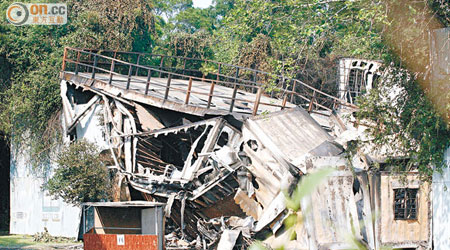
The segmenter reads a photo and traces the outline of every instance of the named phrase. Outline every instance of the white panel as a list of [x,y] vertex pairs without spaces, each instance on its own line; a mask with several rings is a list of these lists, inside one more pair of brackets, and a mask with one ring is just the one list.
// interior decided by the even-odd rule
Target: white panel
[[157,229],[156,231],[157,225],[157,212],[156,208],[145,208],[147,209],[142,209],[141,220],[142,230],[142,234],[147,235],[156,235],[157,233]]
[[[450,212],[450,171],[449,166],[443,170],[443,174],[435,173],[433,177],[432,189],[433,195],[433,233],[434,249],[450,249],[450,230],[448,230],[450,223],[450,217],[448,216]],[[450,159],[450,148],[446,150],[445,160],[447,161],[447,165],[449,165]]]

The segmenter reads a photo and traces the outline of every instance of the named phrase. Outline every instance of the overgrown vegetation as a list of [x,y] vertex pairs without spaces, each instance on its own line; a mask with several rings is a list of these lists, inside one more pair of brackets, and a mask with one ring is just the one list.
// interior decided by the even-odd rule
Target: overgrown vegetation
[[[423,174],[431,176],[430,164],[441,166],[443,150],[448,146],[449,137],[448,126],[449,95],[442,97],[443,93],[448,93],[448,82],[440,85],[444,89],[433,93],[429,91],[431,82],[427,81],[428,53],[429,49],[428,30],[450,25],[450,11],[449,2],[445,0],[363,0],[359,1],[281,0],[216,0],[214,5],[205,9],[193,9],[191,0],[166,0],[162,1],[142,0],[137,2],[128,0],[112,1],[86,0],[67,2],[69,7],[69,24],[62,26],[37,26],[17,27],[7,24],[4,16],[0,25],[0,67],[3,73],[0,78],[0,129],[10,136],[15,143],[24,142],[31,143],[34,158],[46,160],[60,122],[55,118],[60,107],[58,76],[64,46],[140,51],[212,59],[294,77],[332,94],[336,92],[336,59],[340,57],[353,57],[384,60],[385,65],[408,70],[414,80],[398,82],[404,89],[397,101],[403,105],[388,107],[380,102],[380,90],[376,90],[365,98],[360,100],[361,110],[357,116],[375,123],[377,128],[370,131],[375,139],[371,143],[378,145],[401,142],[400,149],[408,156],[413,158]],[[0,10],[5,10],[10,3],[0,3]],[[205,70],[209,70],[208,65],[204,65]]]
[[104,200],[108,200],[111,196],[111,192],[110,175],[104,161],[102,161],[98,151],[94,145],[83,140],[75,142],[63,149],[58,156],[57,163],[59,166],[55,171],[54,175],[48,181],[44,186],[51,196],[63,199],[67,203],[77,205],[83,202],[92,202]]
[[384,153],[390,162],[389,156],[401,157],[406,156],[410,159],[406,165],[398,165],[392,170],[403,171],[410,171],[417,168],[425,180],[431,180],[432,175],[435,167],[440,172],[444,166],[444,151],[448,148],[449,144],[450,133],[449,124],[445,122],[442,115],[434,107],[432,102],[417,82],[417,78],[415,78],[405,70],[394,69],[391,73],[392,77],[380,84],[378,88],[372,90],[364,97],[359,99],[360,110],[356,114],[357,118],[361,121],[371,122],[368,131],[372,139],[367,142],[374,146],[376,150],[382,151],[387,149],[389,150]]
[[[66,1],[69,9],[68,24],[60,26],[51,25],[25,26],[16,27],[7,23],[4,15],[0,23],[0,58],[2,74],[0,76],[0,131],[7,135],[12,142],[19,146],[24,143],[31,146],[32,158],[36,166],[43,162],[47,162],[52,148],[56,145],[60,123],[58,112],[61,108],[58,75],[61,68],[63,50],[64,46],[125,50],[150,50],[155,39],[155,27],[152,2],[146,1],[132,1],[128,0],[110,1],[88,0],[84,1]],[[0,11],[5,12],[11,2],[0,2]]]

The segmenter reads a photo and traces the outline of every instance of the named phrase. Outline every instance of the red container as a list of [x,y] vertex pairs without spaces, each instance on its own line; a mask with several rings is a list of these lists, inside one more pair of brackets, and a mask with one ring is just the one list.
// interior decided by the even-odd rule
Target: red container
[[156,235],[150,235],[116,234],[84,234],[84,250],[158,250],[158,240]]

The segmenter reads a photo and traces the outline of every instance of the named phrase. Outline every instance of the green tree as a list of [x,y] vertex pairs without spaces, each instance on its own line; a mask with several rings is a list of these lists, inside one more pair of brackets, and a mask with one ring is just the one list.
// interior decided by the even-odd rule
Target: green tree
[[67,203],[76,205],[83,202],[91,202],[107,200],[111,197],[111,187],[109,174],[104,162],[101,159],[98,151],[94,145],[85,141],[78,141],[65,148],[58,156],[57,162],[58,166],[53,175],[44,186],[44,189],[48,190],[49,194],[57,198],[61,198]]
[[[68,21],[67,25],[31,26],[21,26],[17,27],[7,23],[5,16],[0,19],[0,68],[3,72],[0,76],[0,130],[11,139],[13,143],[19,146],[23,144],[31,145],[32,157],[36,166],[40,163],[48,161],[49,152],[59,143],[57,137],[60,125],[59,112],[61,105],[59,94],[59,70],[61,69],[63,50],[65,46],[87,48],[150,51],[156,39],[156,32],[152,1],[135,1],[127,0],[113,1],[85,0],[83,1],[67,1],[68,7]],[[0,11],[5,12],[10,3],[0,2]]]

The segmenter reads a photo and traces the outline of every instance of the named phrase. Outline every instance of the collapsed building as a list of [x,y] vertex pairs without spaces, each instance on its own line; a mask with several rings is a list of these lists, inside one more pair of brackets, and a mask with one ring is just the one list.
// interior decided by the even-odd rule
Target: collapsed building
[[[352,246],[349,235],[369,249],[380,249],[385,246],[400,248],[427,249],[432,247],[430,186],[422,182],[415,171],[402,174],[392,172],[389,164],[369,152],[349,153],[348,148],[364,128],[355,125],[351,115],[357,107],[353,104],[356,97],[373,87],[379,74],[380,62],[342,58],[338,80],[339,98],[323,92],[300,81],[255,70],[211,61],[199,62],[195,59],[137,53],[66,48],[60,77],[63,108],[63,127],[67,142],[84,138],[97,144],[104,155],[109,155],[115,183],[114,201],[144,200],[165,203],[166,232],[165,239],[167,249],[246,249],[256,240],[261,240],[267,247],[291,249],[344,249]],[[337,170],[308,197],[302,200],[302,211],[293,211],[286,207],[285,197],[292,193],[304,176],[329,167]],[[294,226],[295,238],[283,222],[293,213],[301,214],[304,220]],[[198,70],[200,63],[214,64],[217,71],[207,74]],[[271,80],[276,84],[277,90],[267,91],[263,82]],[[397,164],[404,164],[409,159],[401,159]]]

